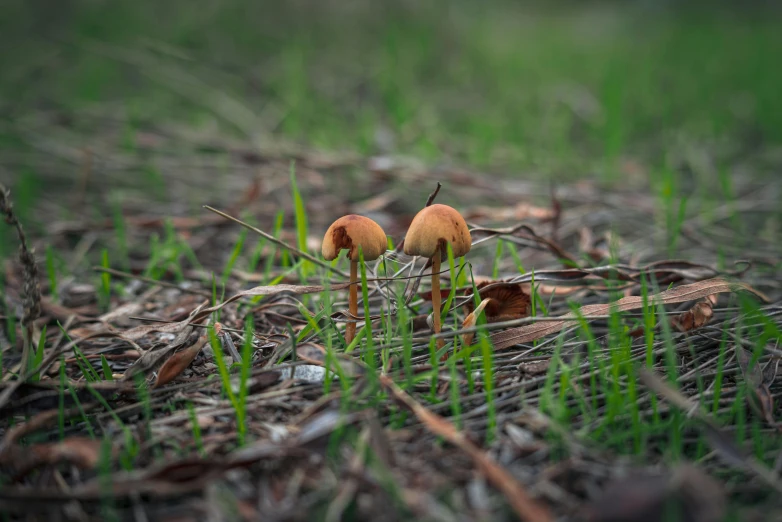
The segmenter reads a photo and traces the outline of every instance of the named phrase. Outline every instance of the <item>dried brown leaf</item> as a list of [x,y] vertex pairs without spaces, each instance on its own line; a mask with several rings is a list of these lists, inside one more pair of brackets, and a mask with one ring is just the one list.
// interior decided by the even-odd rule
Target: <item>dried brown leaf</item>
[[174,353],[163,365],[158,373],[156,380],[153,386],[155,388],[165,385],[173,380],[189,366],[207,342],[207,335],[202,335],[193,345],[181,351]]
[[[492,300],[491,298],[486,298],[481,301],[477,308],[470,313],[465,319],[462,325],[463,329],[469,328],[475,325],[477,319],[487,306]],[[462,343],[466,346],[471,345],[474,337],[474,332],[470,332],[462,335]]]
[[150,350],[146,352],[129,367],[126,370],[122,378],[123,382],[132,379],[137,373],[146,372],[157,367],[164,358],[170,353],[182,346],[188,339],[194,328],[185,321],[184,327],[177,335],[174,340],[164,347],[154,350]]
[[[499,281],[486,281],[477,285],[479,295],[482,300],[488,298],[492,299],[484,311],[488,323],[500,322],[527,317],[531,314],[531,299],[529,293],[525,292],[522,284]],[[474,302],[468,301],[466,305],[467,310],[472,311]]]
[[710,322],[714,314],[713,310],[714,302],[711,298],[715,296],[710,296],[698,302],[689,310],[671,319],[671,325],[680,332],[687,332],[704,326]]
[[[504,349],[519,343],[530,342],[560,331],[564,328],[579,324],[579,315],[588,320],[592,316],[609,314],[613,308],[618,311],[626,311],[641,308],[644,300],[639,296],[631,296],[620,299],[614,303],[581,306],[578,315],[572,312],[559,316],[559,320],[533,324],[511,329],[493,334],[491,338],[496,350]],[[703,298],[707,296],[719,293],[745,291],[767,300],[764,295],[745,283],[730,282],[720,278],[716,278],[677,287],[649,297],[650,302],[665,304],[681,303]]]

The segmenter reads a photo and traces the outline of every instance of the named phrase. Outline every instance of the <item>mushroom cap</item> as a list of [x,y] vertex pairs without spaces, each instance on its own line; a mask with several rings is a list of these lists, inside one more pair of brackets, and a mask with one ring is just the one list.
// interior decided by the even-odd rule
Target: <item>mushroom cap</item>
[[322,245],[322,255],[327,260],[334,260],[344,248],[348,250],[348,258],[352,261],[359,261],[358,247],[360,246],[366,261],[375,260],[385,252],[387,247],[387,238],[382,228],[374,220],[361,216],[352,214],[341,217],[332,224],[325,233]]
[[445,244],[450,243],[455,257],[462,257],[471,249],[471,236],[466,223],[462,216],[452,207],[440,204],[434,204],[421,210],[414,218],[409,228],[405,239],[404,248],[405,254],[422,256],[432,258],[439,247],[444,254],[447,250]]

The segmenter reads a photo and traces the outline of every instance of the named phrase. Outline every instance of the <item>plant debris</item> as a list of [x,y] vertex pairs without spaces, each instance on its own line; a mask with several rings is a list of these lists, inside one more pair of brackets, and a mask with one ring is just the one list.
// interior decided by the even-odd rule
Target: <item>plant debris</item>
[[[8,259],[4,266],[0,445],[0,507],[14,519],[78,512],[87,517],[203,518],[218,513],[225,518],[304,520],[319,512],[327,519],[386,520],[663,520],[667,509],[677,509],[686,521],[713,522],[732,510],[747,519],[779,511],[780,428],[778,422],[781,300],[779,266],[767,263],[770,242],[759,238],[758,254],[714,245],[715,239],[679,240],[678,259],[661,253],[661,237],[647,211],[655,205],[652,196],[607,192],[602,200],[596,187],[557,187],[553,208],[543,207],[506,179],[508,204],[491,206],[497,187],[476,181],[467,189],[445,173],[435,192],[415,195],[381,168],[356,182],[354,204],[340,197],[340,169],[366,167],[361,159],[329,159],[301,150],[292,169],[289,156],[233,155],[264,173],[225,180],[238,189],[233,202],[216,197],[202,214],[185,215],[177,206],[151,211],[149,205],[128,197],[113,221],[50,222],[35,235],[73,267],[66,277],[58,264],[41,282],[40,316],[31,321],[30,366],[21,361],[27,275],[21,261]],[[417,211],[438,199],[469,215],[472,246],[463,260],[441,258],[442,331],[433,333],[431,272],[434,264],[404,253],[404,233]],[[345,258],[327,262],[316,255],[323,233],[336,216],[359,212],[369,215],[387,231],[394,247],[356,273],[357,283],[351,284]],[[435,188],[424,170],[402,170],[404,183]],[[707,233],[710,227],[695,218],[682,227]],[[356,289],[357,311],[347,312],[350,286]],[[353,342],[345,339],[347,322],[357,325]],[[718,254],[728,261],[728,268],[716,268]],[[336,187],[326,190],[324,179],[333,175]],[[97,173],[99,153],[90,160]]]

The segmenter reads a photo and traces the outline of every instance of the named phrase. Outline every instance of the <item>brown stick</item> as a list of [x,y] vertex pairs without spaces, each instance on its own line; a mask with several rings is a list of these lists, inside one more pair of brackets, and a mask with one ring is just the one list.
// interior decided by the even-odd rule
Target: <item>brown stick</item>
[[429,195],[429,196],[425,204],[425,207],[431,206],[433,202],[440,190],[442,185],[438,180],[435,190]]
[[[432,259],[432,293],[433,315],[433,323],[434,331],[437,335],[441,330],[441,299],[439,275],[441,263],[441,252],[438,247]],[[443,338],[437,338],[436,343],[438,350],[444,346],[445,342]]]
[[[352,316],[357,317],[358,311],[358,284],[357,286],[358,276],[357,271],[359,262],[351,260],[350,265],[350,282],[352,283],[349,290],[349,311]],[[346,324],[345,337],[347,344],[351,343],[355,336],[356,328],[356,324],[355,319],[351,318],[349,322]]]

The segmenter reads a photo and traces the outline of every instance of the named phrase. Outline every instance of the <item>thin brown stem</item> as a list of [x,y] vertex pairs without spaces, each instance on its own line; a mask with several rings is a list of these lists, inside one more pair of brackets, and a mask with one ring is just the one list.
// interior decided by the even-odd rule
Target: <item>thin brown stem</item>
[[442,186],[440,182],[438,181],[435,189],[429,196],[426,202],[425,207],[429,207],[431,205],[438,194]]
[[[437,334],[441,332],[441,320],[440,316],[441,312],[441,299],[439,275],[441,263],[441,253],[438,247],[432,259],[432,296],[434,332]],[[438,338],[436,342],[438,350],[444,346],[444,341],[442,338]]]
[[[357,317],[358,309],[358,285],[356,284],[358,280],[358,262],[351,260],[350,267],[350,282],[352,283],[349,290],[349,309],[350,313],[353,317]],[[350,344],[355,337],[356,327],[355,319],[351,318],[346,326],[345,337],[347,344]]]

